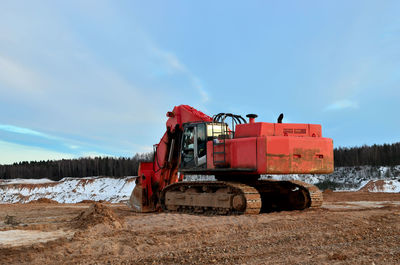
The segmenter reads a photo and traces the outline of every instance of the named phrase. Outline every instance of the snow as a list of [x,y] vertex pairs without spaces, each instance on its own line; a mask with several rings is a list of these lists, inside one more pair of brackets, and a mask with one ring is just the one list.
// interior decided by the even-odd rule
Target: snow
[[35,184],[50,183],[57,182],[47,179],[9,179],[5,180],[0,180],[0,185],[9,184]]
[[387,181],[384,186],[383,190],[385,191],[396,192],[400,192],[400,183],[398,180],[397,182],[391,181]]
[[337,167],[332,174],[326,174],[316,175],[310,174],[300,175],[296,174],[286,175],[264,175],[261,177],[265,179],[269,178],[279,180],[300,180],[314,185],[328,181],[335,183],[337,186],[336,190],[345,191],[357,191],[363,187],[371,181],[383,180],[388,183],[380,192],[399,192],[396,185],[400,179],[400,165],[391,167],[379,166],[370,166],[348,167]]
[[136,177],[132,176],[122,178],[95,177],[79,178],[65,178],[57,182],[43,179],[39,181],[35,180],[12,180],[8,182],[0,184],[0,203],[15,203],[17,202],[24,203],[43,198],[47,198],[62,203],[76,203],[85,200],[90,200],[97,201],[102,200],[112,202],[114,203],[128,200],[135,185],[135,181]]
[[400,180],[371,180],[363,186],[360,190],[372,192],[400,192]]

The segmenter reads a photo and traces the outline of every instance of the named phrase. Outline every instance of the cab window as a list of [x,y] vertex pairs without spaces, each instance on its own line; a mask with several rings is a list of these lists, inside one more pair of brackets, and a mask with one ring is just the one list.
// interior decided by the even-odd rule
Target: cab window
[[184,132],[183,139],[182,154],[182,158],[183,166],[185,166],[192,163],[193,162],[194,164],[194,141],[195,137],[194,132],[194,127],[187,127]]
[[204,124],[199,124],[197,127],[197,147],[198,157],[200,158],[206,155],[206,146],[207,142],[206,135],[206,125]]

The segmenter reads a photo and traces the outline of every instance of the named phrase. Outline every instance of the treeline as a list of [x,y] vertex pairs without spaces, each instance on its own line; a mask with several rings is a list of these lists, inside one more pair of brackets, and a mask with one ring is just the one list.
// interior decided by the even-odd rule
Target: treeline
[[33,179],[46,178],[53,180],[59,180],[65,177],[78,177],[76,178],[91,176],[111,176],[116,177],[129,176],[133,176],[137,175],[139,164],[142,161],[152,161],[153,157],[153,153],[147,153],[143,154],[137,154],[131,158],[123,158],[101,157],[90,158],[66,159],[54,161],[22,162],[9,165],[0,165],[0,179],[23,178],[29,178]]
[[360,166],[364,165],[379,166],[391,166],[400,165],[400,141],[399,143],[379,145],[366,146],[366,145],[359,147],[353,147],[349,148],[345,147],[335,148],[334,153],[334,157],[335,167],[348,166]]

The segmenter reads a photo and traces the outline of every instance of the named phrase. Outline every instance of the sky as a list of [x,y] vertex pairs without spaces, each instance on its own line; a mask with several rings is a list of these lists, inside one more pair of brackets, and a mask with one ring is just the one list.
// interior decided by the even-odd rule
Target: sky
[[356,146],[400,142],[400,1],[300,1],[137,1],[85,0],[55,1],[1,0],[0,16],[0,165],[22,161],[101,156],[131,157],[136,153],[149,152],[165,131],[166,112],[181,104],[191,105],[211,116],[220,112],[229,112],[245,116],[249,113],[259,114],[256,121],[275,122],[280,112],[285,114],[284,122],[322,124],[323,136],[332,138],[336,147]]

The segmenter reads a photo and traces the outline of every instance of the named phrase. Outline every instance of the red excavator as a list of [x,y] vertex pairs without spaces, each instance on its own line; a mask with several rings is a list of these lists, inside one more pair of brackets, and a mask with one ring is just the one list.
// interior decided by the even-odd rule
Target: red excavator
[[[322,205],[322,195],[318,188],[310,184],[295,180],[280,181],[269,179],[260,179],[260,175],[273,174],[328,174],[333,172],[333,139],[322,137],[320,124],[304,124],[282,123],[283,113],[279,117],[277,123],[255,122],[256,114],[248,114],[248,123],[243,117],[229,113],[220,113],[211,117],[187,105],[179,105],[167,114],[166,131],[159,143],[155,147],[153,162],[144,162],[140,163],[136,185],[128,203],[135,211],[146,212],[161,210],[171,212],[178,212],[208,214],[254,214],[265,212],[288,210],[300,210],[310,207],[318,207]],[[183,181],[184,175],[214,175],[217,181]]]

